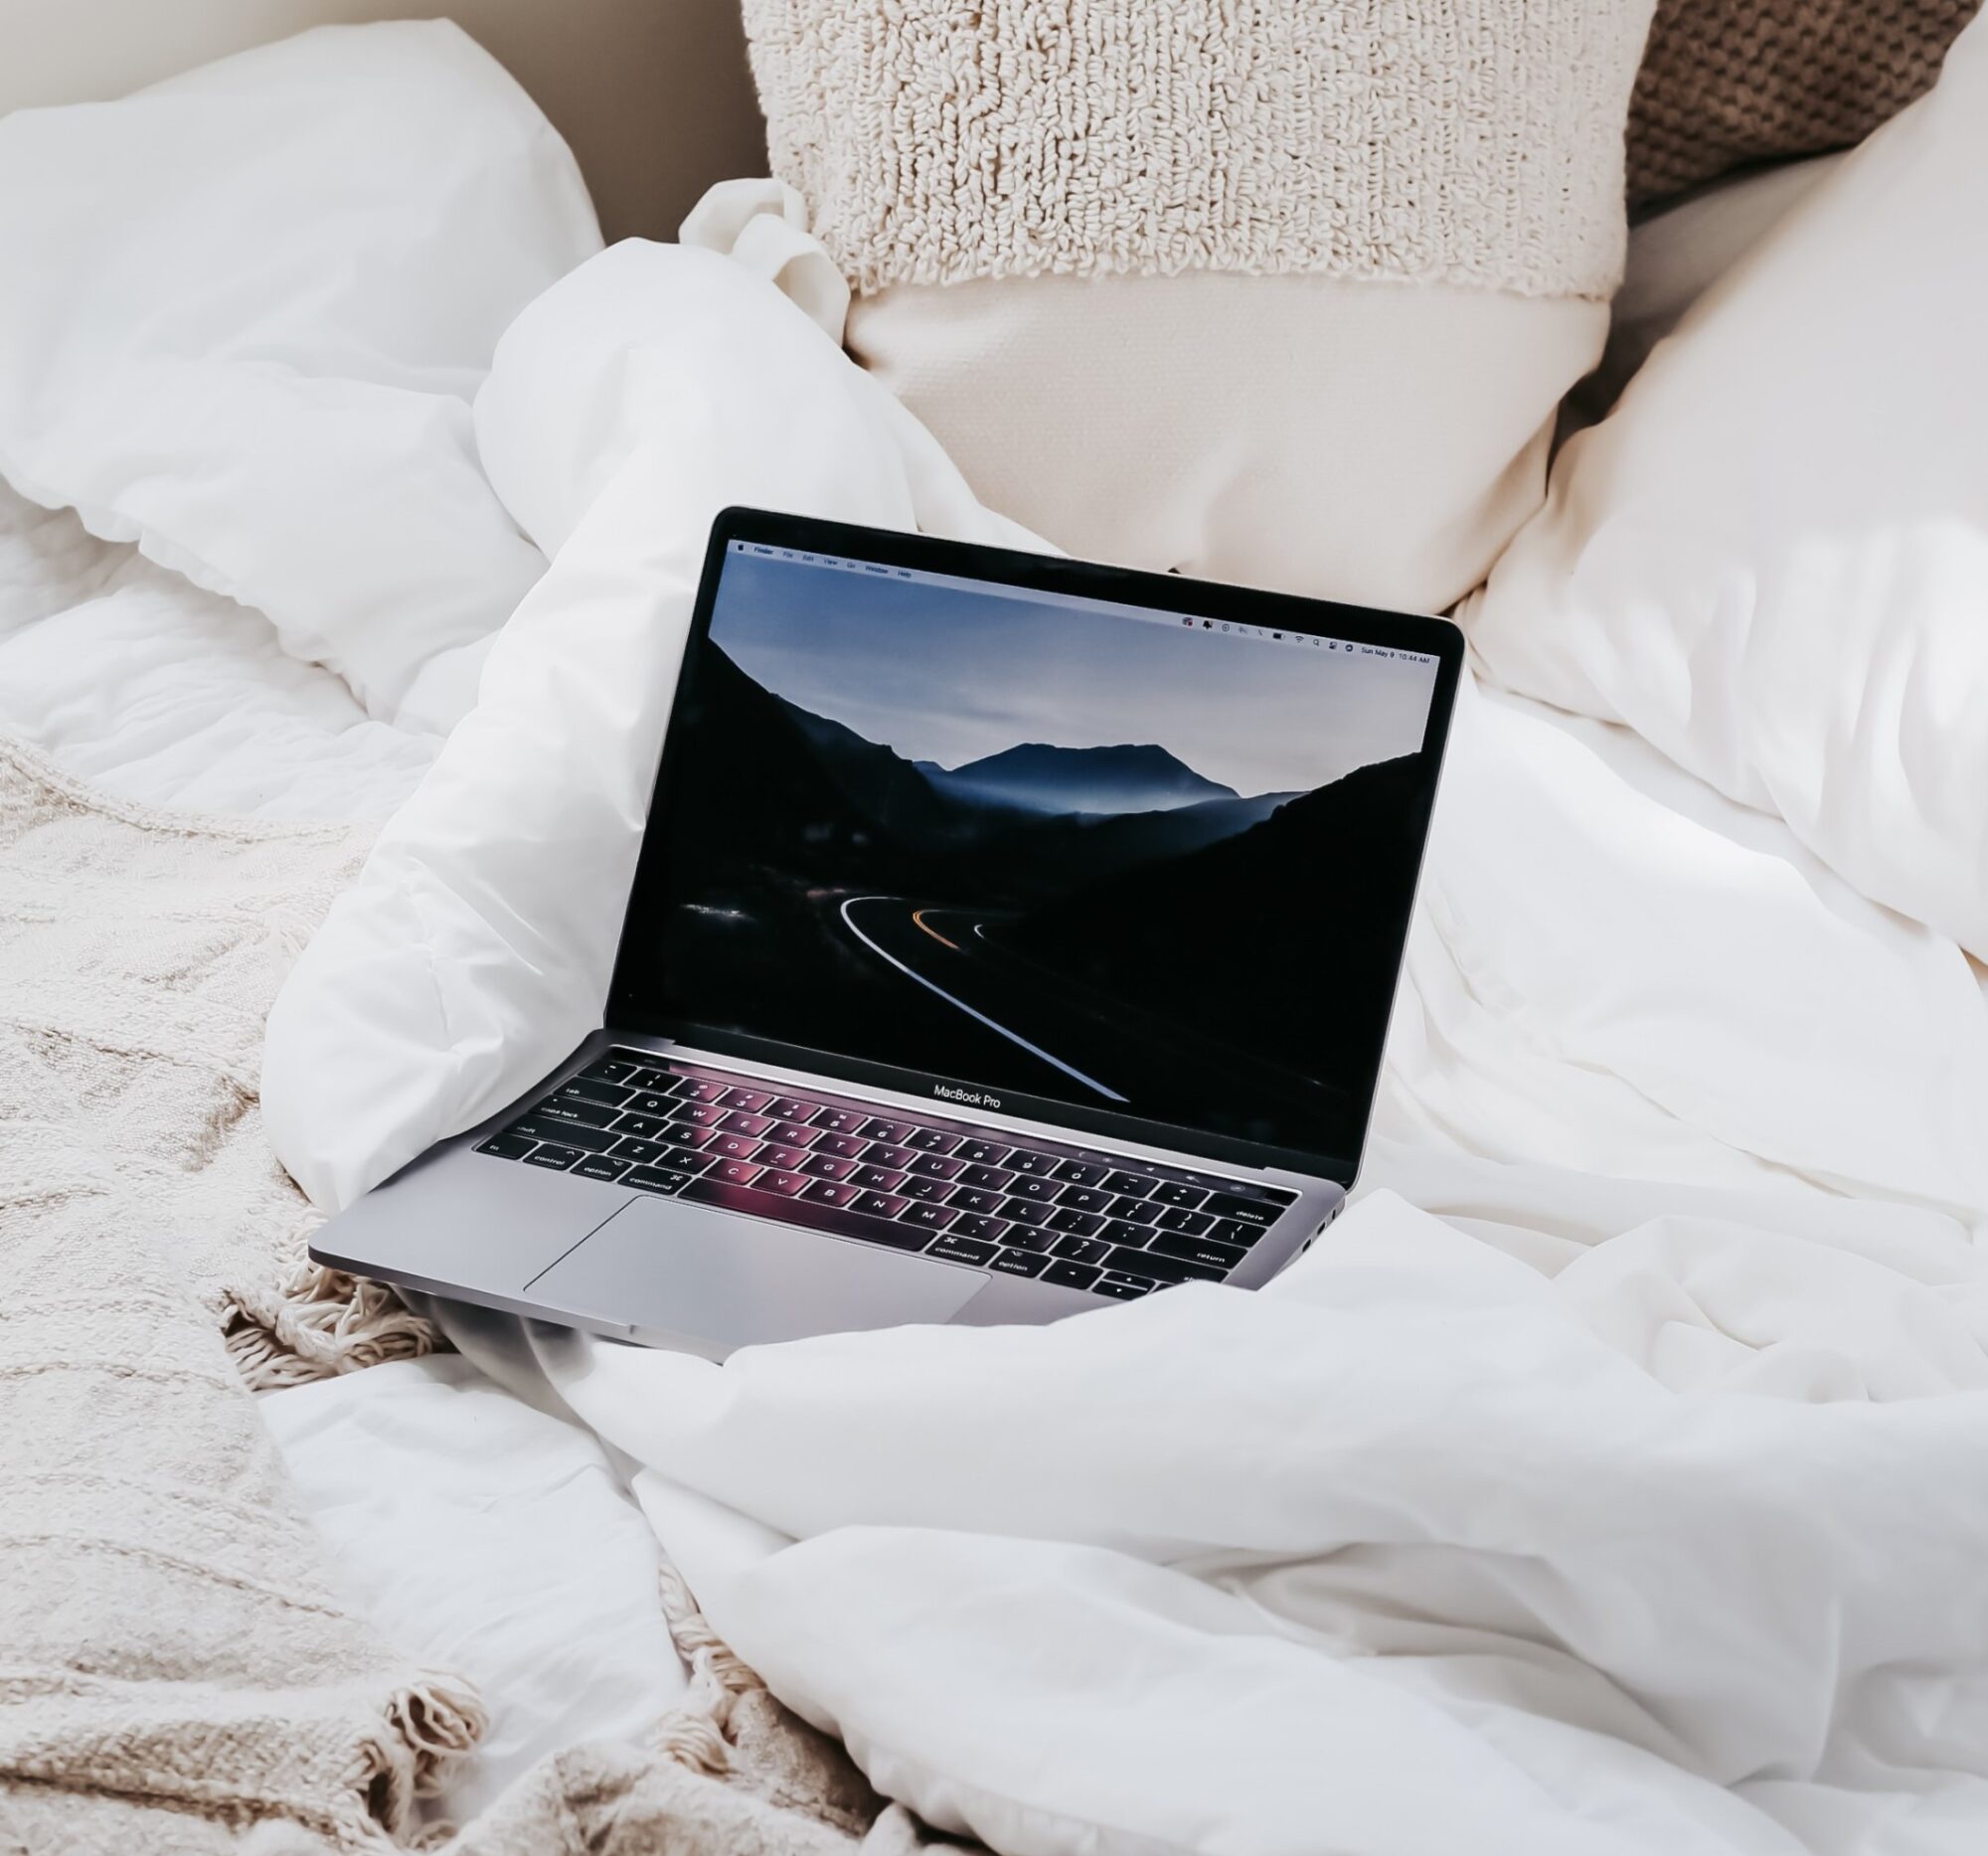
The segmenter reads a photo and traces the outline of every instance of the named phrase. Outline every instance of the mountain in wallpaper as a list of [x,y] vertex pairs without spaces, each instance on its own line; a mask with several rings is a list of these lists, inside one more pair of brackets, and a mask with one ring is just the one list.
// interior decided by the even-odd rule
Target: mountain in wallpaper
[[1015,906],[1064,894],[1074,882],[1201,847],[1260,821],[1291,794],[1246,798],[1195,772],[1163,748],[1149,744],[1075,750],[1028,743],[950,771],[914,760],[767,691],[712,643],[700,671],[698,697],[705,729],[727,759],[740,759],[732,786],[784,794],[773,809],[795,814],[811,805],[841,822],[819,835],[806,861],[820,866],[832,849],[833,868],[859,883],[868,871],[884,884],[902,879],[907,859],[972,857],[975,890],[994,884]]
[[913,763],[938,790],[966,799],[1047,814],[1120,814],[1174,809],[1210,800],[1237,798],[1233,789],[1201,776],[1165,749],[1148,743],[1077,749],[1029,742],[948,770],[926,760]]

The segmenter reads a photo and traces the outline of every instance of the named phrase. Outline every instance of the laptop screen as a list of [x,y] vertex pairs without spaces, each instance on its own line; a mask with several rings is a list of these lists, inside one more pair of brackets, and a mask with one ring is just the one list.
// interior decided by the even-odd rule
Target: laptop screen
[[848,1075],[852,1064],[943,1100],[1030,1113],[1045,1103],[1149,1123],[1161,1142],[1175,1129],[1311,1156],[1356,1157],[1362,1140],[1435,782],[1437,656],[1345,636],[1288,629],[1288,601],[1273,623],[1145,606],[751,540],[728,541],[704,638],[687,659],[644,879],[639,923],[648,1000],[681,1037],[788,1046]]

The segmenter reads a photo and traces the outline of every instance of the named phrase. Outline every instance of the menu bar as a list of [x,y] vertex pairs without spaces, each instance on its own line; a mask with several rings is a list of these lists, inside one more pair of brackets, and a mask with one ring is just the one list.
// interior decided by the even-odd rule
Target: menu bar
[[850,558],[734,539],[728,546],[731,553],[785,562],[814,569],[855,574],[877,579],[936,586],[1035,604],[1084,610],[1213,635],[1240,636],[1300,650],[1343,653],[1350,657],[1433,664],[1436,660],[1427,654],[1319,635],[1151,608]]

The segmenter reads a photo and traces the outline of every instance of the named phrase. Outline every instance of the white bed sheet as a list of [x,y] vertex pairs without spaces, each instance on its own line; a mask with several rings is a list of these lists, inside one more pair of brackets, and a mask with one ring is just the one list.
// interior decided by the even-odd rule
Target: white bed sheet
[[240,811],[272,817],[386,818],[411,794],[432,759],[438,740],[369,719],[339,677],[284,653],[267,619],[224,596],[204,591],[125,545],[93,539],[72,512],[40,509],[0,481],[0,728],[37,743],[77,773],[126,797],[197,810]]
[[269,1394],[261,1412],[351,1603],[393,1641],[474,1682],[491,1712],[487,1733],[432,1805],[431,1815],[466,1821],[539,1762],[571,1747],[604,1739],[636,1742],[683,1696],[688,1682],[657,1603],[659,1551],[652,1528],[628,1494],[625,1473],[585,1429],[515,1398],[460,1355],[438,1355]]

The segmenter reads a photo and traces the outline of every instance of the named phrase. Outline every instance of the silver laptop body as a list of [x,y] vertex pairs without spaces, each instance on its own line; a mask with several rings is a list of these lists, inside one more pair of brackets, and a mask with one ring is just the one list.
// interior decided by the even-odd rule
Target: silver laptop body
[[1460,667],[1461,635],[1445,622],[753,511],[730,510],[715,525],[602,1029],[499,1113],[423,1155],[320,1229],[312,1258],[364,1275],[604,1334],[719,1358],[744,1345],[911,1322],[1040,1322],[1201,1280],[1257,1288],[1302,1252],[1340,1211],[1359,1164]]

